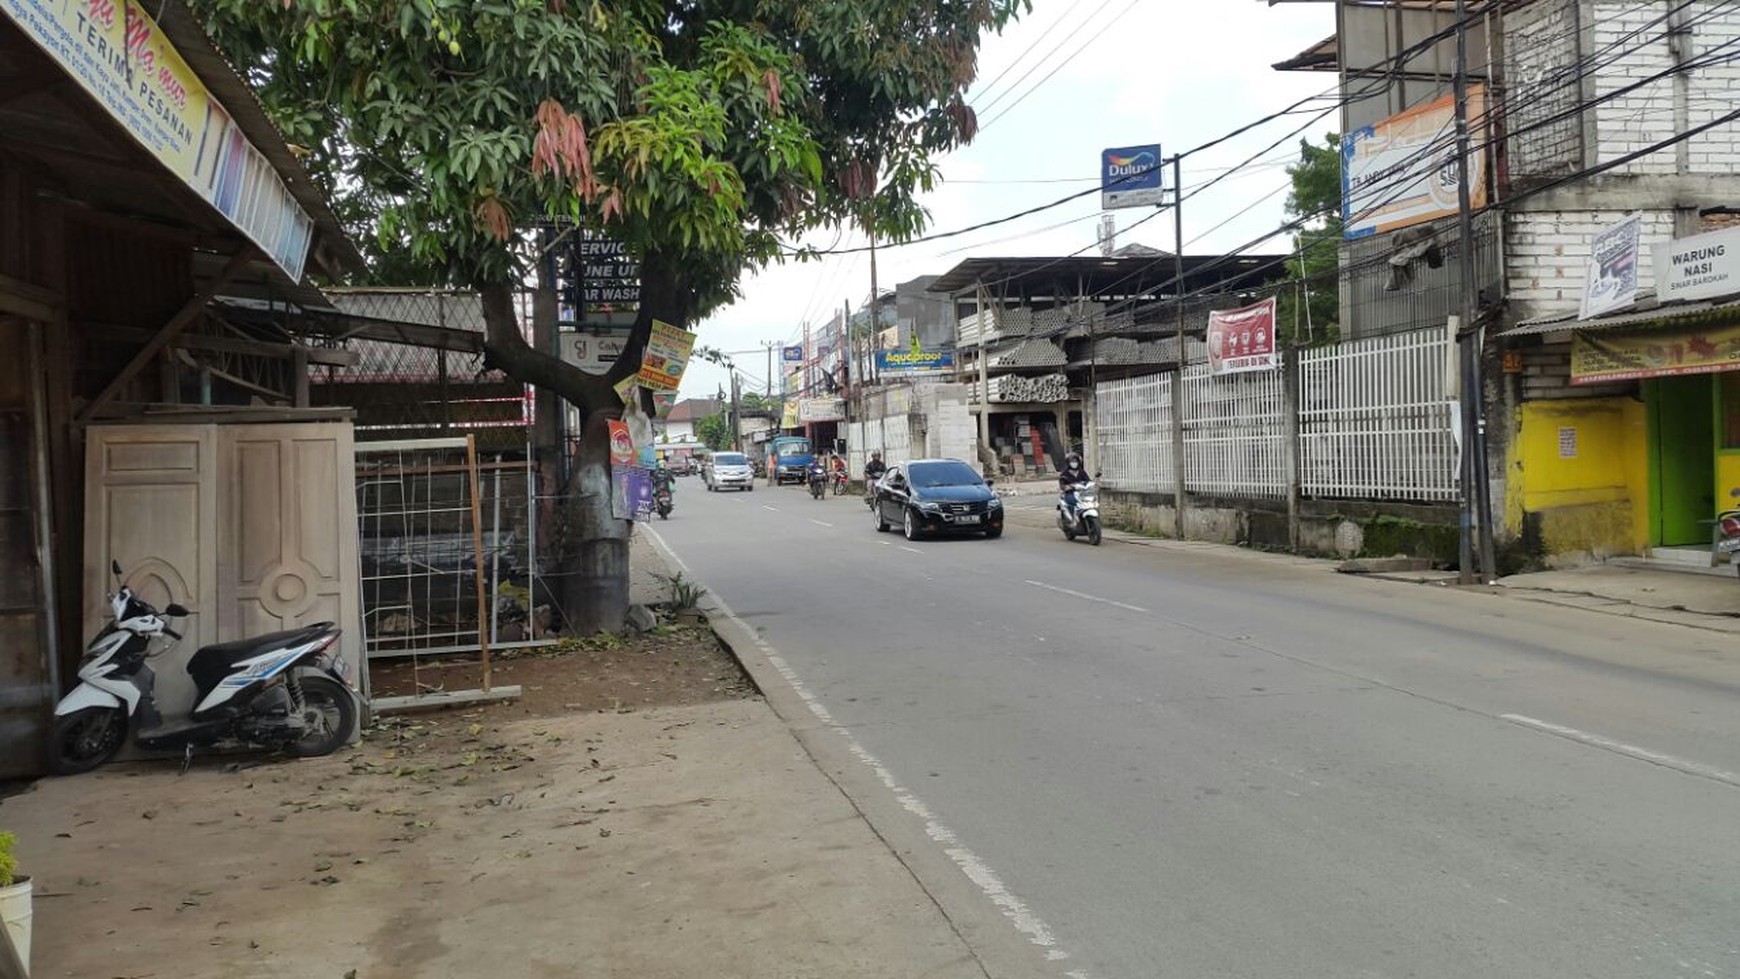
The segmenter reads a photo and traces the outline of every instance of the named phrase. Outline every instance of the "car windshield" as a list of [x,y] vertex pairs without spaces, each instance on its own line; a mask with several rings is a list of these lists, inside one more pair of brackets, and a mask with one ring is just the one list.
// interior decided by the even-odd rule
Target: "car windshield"
[[909,467],[909,478],[912,485],[921,488],[931,488],[953,486],[973,486],[982,484],[982,479],[970,466],[960,462],[917,463]]
[[793,441],[776,443],[775,450],[779,455],[807,455],[811,453],[811,448],[807,440],[797,440]]
[[713,455],[713,461],[716,466],[738,466],[747,465],[746,457],[741,454],[733,453],[721,453]]

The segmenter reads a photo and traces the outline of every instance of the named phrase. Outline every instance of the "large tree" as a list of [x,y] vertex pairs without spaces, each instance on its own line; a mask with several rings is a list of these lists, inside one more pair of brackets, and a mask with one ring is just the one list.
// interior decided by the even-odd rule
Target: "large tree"
[[[933,156],[972,139],[978,123],[964,99],[981,39],[1029,7],[1024,0],[192,0],[220,47],[247,71],[288,140],[307,149],[311,167],[389,281],[442,282],[474,288],[484,297],[489,362],[578,406],[587,418],[578,485],[570,488],[579,540],[567,560],[569,618],[582,630],[617,629],[627,606],[627,524],[610,517],[605,420],[621,408],[611,384],[635,371],[653,318],[685,326],[732,298],[743,270],[780,258],[805,230],[847,221],[893,241],[917,234],[927,218],[915,197],[935,183]],[[621,361],[605,376],[588,375],[530,347],[520,331],[512,301],[537,251],[539,229],[555,218],[603,231],[640,259],[642,290],[638,321]],[[547,329],[557,314],[553,290],[541,288],[533,315]]]
[[[1321,144],[1301,140],[1299,161],[1285,170],[1293,184],[1286,203],[1286,215],[1299,226],[1292,237],[1293,255],[1285,264],[1292,284],[1279,295],[1279,327],[1295,343],[1329,342],[1337,337],[1340,312],[1339,266],[1339,246],[1343,236],[1340,136],[1328,133]],[[1308,296],[1308,302],[1301,303],[1301,296]]]

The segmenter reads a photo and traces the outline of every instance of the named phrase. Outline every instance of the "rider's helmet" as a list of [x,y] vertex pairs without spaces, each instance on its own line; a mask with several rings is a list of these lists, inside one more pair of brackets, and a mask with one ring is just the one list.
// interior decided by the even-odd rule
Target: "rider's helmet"
[[879,450],[871,452],[871,457],[874,459],[880,459],[883,453]]
[[1082,459],[1080,455],[1076,453],[1069,453],[1066,457],[1066,468],[1073,469],[1081,468],[1082,463]]

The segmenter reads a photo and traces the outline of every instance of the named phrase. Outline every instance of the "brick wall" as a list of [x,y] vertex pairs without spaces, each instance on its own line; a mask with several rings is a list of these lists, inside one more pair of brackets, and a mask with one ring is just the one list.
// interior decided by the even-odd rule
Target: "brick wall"
[[[1592,240],[1598,232],[1626,217],[1630,211],[1629,210],[1574,211],[1512,212],[1506,215],[1506,278],[1512,320],[1524,320],[1578,309]],[[1653,288],[1653,267],[1648,258],[1648,244],[1673,237],[1675,215],[1669,210],[1645,211],[1641,236],[1643,248],[1639,272],[1639,289]]]
[[1574,386],[1570,383],[1571,344],[1567,342],[1555,342],[1522,348],[1523,366],[1521,393],[1524,401],[1605,398],[1634,395],[1638,388],[1638,382],[1632,381],[1609,384]]
[[[1505,73],[1514,93],[1506,118],[1509,129],[1521,129],[1569,109],[1581,99],[1578,85],[1568,83],[1576,70],[1578,43],[1574,0],[1547,0],[1526,6],[1504,18],[1508,41]],[[1508,143],[1509,169],[1513,183],[1522,186],[1582,168],[1581,118],[1573,116],[1519,134]]]
[[[1664,23],[1655,23],[1679,0],[1664,0],[1651,4],[1610,0],[1594,4],[1593,47],[1588,53],[1599,65],[1592,72],[1594,94],[1598,98],[1672,67],[1675,61]],[[1599,105],[1594,110],[1597,138],[1593,163],[1603,163],[1671,137],[1675,131],[1674,106],[1674,79],[1668,76]],[[1648,155],[1613,171],[1624,173],[1672,173],[1676,171],[1675,153],[1670,149]]]
[[[1740,64],[1729,63],[1696,70],[1691,73],[1687,105],[1689,126],[1694,127],[1735,109],[1734,92],[1740,91]],[[1731,174],[1740,162],[1740,129],[1729,123],[1687,140],[1689,170],[1694,173]],[[1701,3],[1689,7],[1688,14],[1697,22],[1693,28],[1690,57],[1697,59],[1740,36],[1740,7]],[[1716,54],[1732,57],[1736,46],[1731,46]]]

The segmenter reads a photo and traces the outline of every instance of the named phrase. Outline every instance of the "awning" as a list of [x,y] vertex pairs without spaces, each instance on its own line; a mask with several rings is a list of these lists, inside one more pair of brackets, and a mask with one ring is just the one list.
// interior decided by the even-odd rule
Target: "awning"
[[1580,321],[1574,312],[1522,321],[1514,327],[1499,334],[1500,337],[1534,336],[1567,331],[1587,332],[1629,328],[1644,329],[1702,325],[1730,322],[1740,317],[1740,295],[1715,299],[1684,302],[1658,303],[1652,293],[1645,291],[1634,305],[1622,312]]

